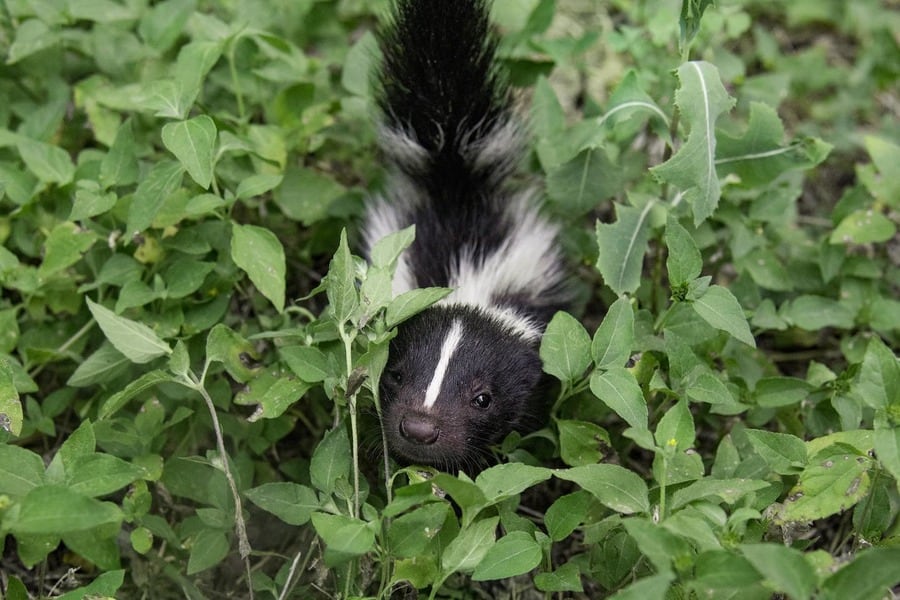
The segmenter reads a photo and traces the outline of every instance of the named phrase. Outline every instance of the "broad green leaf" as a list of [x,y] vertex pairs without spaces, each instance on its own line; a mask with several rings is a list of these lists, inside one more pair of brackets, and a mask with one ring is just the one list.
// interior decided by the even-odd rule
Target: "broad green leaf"
[[554,471],[555,476],[562,479],[575,482],[583,489],[591,493],[603,504],[613,510],[624,514],[645,513],[649,511],[649,499],[647,485],[638,475],[618,465],[606,464],[593,464]]
[[378,60],[379,50],[378,42],[371,31],[367,31],[352,45],[347,53],[341,72],[341,85],[352,94],[364,97],[370,97],[370,83],[374,65],[374,61]]
[[769,482],[751,479],[720,479],[704,478],[675,491],[672,497],[671,509],[674,511],[694,501],[704,499],[715,499],[732,506],[743,497],[755,491],[769,487]]
[[233,223],[232,230],[231,257],[238,266],[247,273],[250,279],[257,288],[273,305],[279,313],[284,310],[286,266],[284,250],[278,238],[269,230],[262,227]]
[[30,491],[43,483],[45,468],[43,461],[39,455],[22,447],[4,444],[0,444],[0,493],[7,494],[15,497],[24,496]]
[[604,372],[595,372],[590,378],[590,388],[593,394],[601,400],[621,418],[633,428],[641,430],[647,430],[648,414],[647,405],[640,387],[631,372],[623,368],[611,368]]
[[217,130],[214,122],[209,116],[201,115],[184,121],[166,124],[162,129],[161,134],[163,143],[176,157],[194,181],[204,189],[208,189],[212,181]]
[[557,542],[566,538],[585,520],[591,501],[591,494],[582,490],[559,497],[547,510],[544,519],[545,525],[552,541]]
[[255,504],[261,508],[275,515],[287,524],[295,526],[303,525],[309,521],[313,511],[320,509],[320,503],[314,491],[306,486],[290,482],[271,482],[243,491],[244,495]]
[[57,597],[57,600],[81,600],[92,597],[115,597],[124,580],[126,570],[121,570],[109,571],[101,574],[87,585]]
[[686,50],[700,29],[702,16],[706,9],[715,4],[714,0],[682,0],[679,22],[680,33],[679,42],[679,47],[684,55]]
[[258,373],[260,369],[257,362],[259,358],[256,348],[252,343],[239,334],[220,322],[212,328],[207,336],[206,349],[206,363],[221,362],[229,373],[236,381],[246,382],[254,378]]
[[673,289],[687,284],[698,277],[701,273],[702,263],[701,255],[692,237],[670,212],[666,226],[665,240],[668,251],[666,262],[670,285]]
[[102,405],[99,411],[99,418],[104,419],[110,417],[124,406],[129,400],[161,383],[174,381],[172,375],[162,370],[154,370],[143,374],[137,379],[131,382],[123,389],[110,396]]
[[751,102],[749,120],[746,131],[741,137],[734,137],[721,131],[717,137],[718,141],[716,167],[720,177],[737,176],[742,186],[750,188],[765,186],[789,170],[810,168],[825,160],[832,146],[815,138],[801,138],[784,146],[784,129],[775,109],[768,105],[760,102]]
[[392,328],[444,298],[453,292],[451,288],[441,288],[433,287],[414,289],[403,293],[394,298],[388,306],[385,313],[386,327]]
[[680,84],[675,96],[675,102],[685,123],[690,131],[687,139],[681,147],[668,161],[651,169],[656,177],[677,187],[692,207],[695,225],[698,225],[712,215],[718,205],[721,189],[715,166],[716,149],[715,122],[721,114],[730,110],[734,104],[734,99],[730,97],[721,82],[717,68],[708,62],[693,61],[682,64],[677,71]]
[[369,253],[372,265],[376,267],[389,267],[395,263],[403,251],[409,247],[413,242],[415,237],[415,226],[412,225],[404,229],[394,232],[375,242]]
[[106,213],[114,207],[118,199],[114,192],[110,192],[103,194],[91,189],[78,189],[75,193],[75,198],[68,219],[70,221],[79,221]]
[[698,588],[702,594],[708,597],[717,597],[716,591],[723,591],[733,593],[753,587],[760,581],[761,575],[746,558],[724,550],[713,550],[704,552],[697,557],[694,588]]
[[539,138],[546,138],[565,128],[566,116],[551,85],[545,76],[539,76],[534,86],[531,101],[531,117],[529,121],[535,136]]
[[189,107],[195,100],[200,91],[204,79],[210,70],[218,61],[222,53],[223,45],[221,41],[203,41],[192,41],[180,48],[174,70],[174,79],[181,93],[180,102],[181,106]]
[[582,215],[588,213],[601,202],[621,192],[623,185],[621,169],[610,161],[605,148],[592,146],[583,150],[571,160],[551,172],[547,178],[547,193],[556,209],[562,214],[571,215]]
[[171,349],[152,329],[141,323],[120,316],[105,307],[86,298],[87,306],[106,337],[116,349],[135,363],[146,363],[160,356],[171,353]]
[[796,474],[807,464],[807,448],[802,440],[792,435],[761,430],[747,429],[745,432],[755,452],[761,456],[774,472],[785,475]]
[[659,573],[642,578],[629,585],[609,598],[609,600],[665,600],[671,582],[674,578],[674,575],[667,571]]
[[220,563],[228,554],[230,550],[230,544],[224,532],[217,529],[201,529],[192,540],[191,550],[187,565],[186,574],[191,575],[206,570]]
[[842,600],[850,598],[857,600],[879,600],[890,594],[889,590],[900,582],[900,570],[888,566],[900,564],[900,548],[892,547],[877,547],[863,550],[857,554],[853,560],[826,579],[820,587],[822,600]]
[[274,201],[289,219],[296,220],[307,226],[311,225],[327,217],[331,204],[345,193],[345,188],[332,178],[322,173],[306,168],[297,169],[289,168],[285,173],[281,185],[275,188]]
[[476,511],[489,504],[480,487],[465,478],[457,477],[444,473],[438,473],[431,480],[434,485],[448,494],[463,511],[462,525],[468,526],[473,519]]
[[609,435],[603,428],[591,422],[572,420],[560,419],[556,421],[559,432],[560,457],[568,466],[578,466],[600,462],[609,450],[611,446]]
[[693,418],[687,401],[682,399],[669,408],[659,421],[656,428],[655,437],[657,445],[661,448],[671,447],[675,450],[683,451],[693,447],[695,439],[695,431]]
[[111,147],[101,162],[99,180],[104,189],[114,186],[121,186],[131,184],[138,180],[139,168],[131,118],[120,125],[117,131],[116,136]]
[[606,283],[615,294],[633,293],[639,287],[643,260],[650,234],[649,216],[654,203],[648,200],[642,208],[616,204],[618,220],[612,224],[603,224],[598,221],[596,225],[596,234],[599,252],[597,262],[597,267]]
[[900,428],[891,422],[886,411],[879,411],[875,417],[873,438],[875,453],[880,464],[893,476],[895,480],[900,481]]
[[652,97],[641,88],[637,71],[630,68],[610,96],[605,112],[598,120],[598,125],[607,125],[615,127],[632,121],[634,127],[640,127],[644,120],[635,119],[635,115],[644,114],[653,119],[651,123],[659,125],[653,129],[658,134],[662,135],[668,142],[668,133],[669,121],[668,117],[659,107]]
[[441,558],[441,570],[446,576],[455,572],[470,572],[481,562],[489,550],[495,543],[495,532],[499,519],[498,517],[490,517],[476,522],[463,529],[457,537],[453,539],[443,552]]
[[583,592],[583,588],[580,571],[577,565],[572,562],[568,562],[551,572],[543,572],[537,573],[534,577],[535,586],[539,591],[546,592],[574,592],[578,593]]
[[0,355],[0,430],[17,436],[21,434],[23,422],[23,412],[18,391],[15,384],[15,375],[11,365]]
[[331,261],[326,281],[327,285],[326,291],[331,308],[338,323],[342,325],[349,320],[357,308],[359,301],[356,285],[356,269],[353,257],[350,252],[347,242],[346,230],[342,230],[339,245]]
[[830,516],[853,506],[868,493],[871,482],[869,472],[873,467],[874,460],[869,457],[848,452],[848,447],[841,445],[834,445],[826,448],[810,458],[797,483],[787,496],[778,520],[782,522],[812,521]]
[[754,348],[756,345],[742,308],[732,293],[725,288],[717,285],[711,285],[703,295],[693,301],[691,305],[697,314],[713,327],[725,331],[735,338]]
[[339,425],[325,434],[324,438],[317,446],[310,463],[310,477],[313,487],[327,494],[332,493],[339,478],[349,480],[351,465],[351,454],[350,441],[345,427]]
[[282,182],[284,177],[280,174],[271,175],[269,174],[256,174],[242,180],[239,184],[235,194],[238,199],[247,199],[262,195],[279,186]]
[[371,524],[344,515],[328,514],[317,512],[312,514],[312,522],[318,534],[324,541],[329,551],[339,556],[338,561],[342,562],[348,558],[366,553],[372,548],[375,542],[375,535]]
[[864,183],[871,193],[880,201],[896,210],[900,208],[900,156],[900,145],[875,136],[864,136],[863,142],[878,172],[878,177],[865,178]]
[[853,244],[865,244],[886,242],[894,236],[897,230],[896,225],[881,213],[872,208],[856,210],[844,218],[831,233],[830,240],[832,244],[848,243]]
[[75,173],[75,167],[67,151],[60,147],[23,137],[19,137],[17,144],[18,150],[28,169],[41,181],[45,183],[53,183],[63,186],[71,182]]
[[900,405],[900,362],[891,349],[876,336],[869,341],[858,373],[851,385],[851,393],[860,401],[869,407],[886,409]]
[[554,315],[547,327],[541,341],[540,352],[544,371],[554,376],[564,382],[571,382],[579,380],[587,369],[591,362],[590,352],[591,344],[590,336],[579,321],[566,312],[559,311]]
[[195,2],[191,0],[166,0],[156,4],[144,14],[138,27],[138,32],[145,42],[161,54],[171,47],[183,32],[187,21],[195,7]]
[[546,468],[528,465],[521,463],[508,463],[494,466],[483,471],[476,477],[475,483],[482,491],[488,503],[496,503],[511,497],[551,477],[552,471]]
[[8,47],[8,52],[5,63],[11,65],[25,58],[59,43],[59,33],[51,30],[41,19],[28,18],[21,22],[15,30],[15,38]]
[[685,390],[685,395],[691,400],[697,402],[704,402],[713,405],[732,405],[736,407],[741,407],[742,405],[737,404],[732,394],[722,381],[710,371],[704,370],[695,376],[690,378],[690,382]]
[[673,562],[678,565],[678,561],[693,558],[693,552],[687,540],[673,534],[660,525],[652,522],[646,518],[633,518],[623,520],[622,523],[628,533],[635,540],[641,552],[660,573],[669,573]]
[[278,349],[282,359],[295,374],[304,381],[314,383],[323,381],[328,377],[334,374],[327,357],[319,348],[312,346],[289,346]]
[[410,558],[422,554],[441,530],[451,506],[444,502],[431,502],[391,521],[387,534],[390,549],[393,556],[404,558]]
[[129,463],[117,457],[108,454],[96,453],[78,457],[67,471],[67,478],[66,483],[71,491],[90,497],[104,496],[120,489],[141,477],[141,470]]
[[281,415],[301,398],[312,385],[280,371],[280,369],[270,368],[252,377],[245,388],[235,398],[234,403],[244,405],[258,405],[256,411],[248,419],[251,423],[263,419],[274,419]]
[[82,229],[70,222],[61,222],[49,234],[45,243],[44,259],[39,268],[40,276],[48,277],[72,265],[81,260],[82,256],[97,240],[96,234],[92,231]]
[[791,323],[802,329],[813,331],[829,327],[835,327],[845,329],[851,329],[854,324],[854,313],[846,306],[837,301],[825,297],[814,295],[801,295],[782,307],[780,314]]
[[173,194],[181,185],[184,170],[180,163],[173,161],[166,160],[156,162],[146,176],[138,185],[129,208],[126,230],[129,235],[139,233],[150,227],[159,211],[169,196]]
[[523,531],[516,531],[508,534],[491,546],[483,558],[478,564],[472,575],[473,581],[482,581],[500,579],[517,576],[529,572],[539,564],[543,555],[540,545],[535,541],[534,537]]
[[629,299],[625,297],[619,297],[610,307],[594,335],[591,345],[591,352],[596,368],[601,369],[608,369],[614,367],[623,367],[629,359],[634,339],[634,313]]
[[785,377],[766,377],[757,381],[752,398],[759,406],[773,408],[798,404],[804,400],[813,389],[806,381],[797,378]]
[[800,551],[782,544],[763,544],[741,544],[740,550],[750,563],[762,574],[774,591],[781,592],[793,599],[805,599],[810,598],[817,584],[817,576],[815,570]]
[[122,522],[123,515],[118,506],[109,502],[102,502],[77,493],[64,486],[56,485],[39,485],[31,490],[21,501],[19,513],[9,525],[9,530],[17,535],[34,534],[63,535],[67,533],[87,530],[103,526],[116,526]]

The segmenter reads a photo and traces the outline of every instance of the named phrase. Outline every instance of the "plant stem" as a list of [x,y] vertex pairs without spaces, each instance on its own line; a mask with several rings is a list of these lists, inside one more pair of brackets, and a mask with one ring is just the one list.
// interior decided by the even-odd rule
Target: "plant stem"
[[[356,390],[352,394],[348,392],[346,398],[350,412],[351,434],[351,448],[352,452],[354,493],[353,518],[359,518],[360,509],[359,494],[359,456],[358,431],[356,397]],[[349,386],[350,377],[353,370],[352,357],[352,343],[357,331],[353,330],[353,336],[349,335],[343,322],[340,326],[340,336],[344,345],[347,380]]]

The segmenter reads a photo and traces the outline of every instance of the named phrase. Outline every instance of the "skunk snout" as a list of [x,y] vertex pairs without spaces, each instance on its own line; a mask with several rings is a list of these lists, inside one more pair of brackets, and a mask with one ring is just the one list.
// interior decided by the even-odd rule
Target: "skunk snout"
[[434,443],[438,439],[440,432],[436,422],[428,416],[420,415],[407,415],[402,418],[399,426],[400,432],[403,437],[410,442],[425,445],[429,445]]

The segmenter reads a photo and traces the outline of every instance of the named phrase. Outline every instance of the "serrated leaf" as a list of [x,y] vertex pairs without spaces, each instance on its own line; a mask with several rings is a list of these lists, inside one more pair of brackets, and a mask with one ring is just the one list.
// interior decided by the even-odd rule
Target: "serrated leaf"
[[715,124],[720,115],[730,110],[734,104],[734,99],[730,97],[721,82],[717,68],[711,64],[703,61],[693,61],[682,64],[677,71],[680,84],[675,96],[675,101],[683,120],[690,130],[688,137],[683,145],[668,161],[650,169],[658,178],[674,185],[684,193],[684,198],[692,207],[695,225],[699,225],[715,211],[719,201],[721,189],[715,166],[716,145]]
[[671,288],[685,285],[700,276],[702,265],[702,258],[693,238],[670,212],[666,226],[665,241],[668,251],[666,265]]
[[548,325],[541,340],[540,353],[544,371],[565,382],[577,381],[587,369],[591,361],[590,353],[591,341],[590,337],[579,321],[566,312],[559,311],[555,314]]
[[607,405],[621,418],[633,428],[641,430],[647,430],[648,412],[647,405],[640,387],[634,377],[632,373],[623,368],[611,368],[604,372],[595,372],[590,378],[590,388],[593,394]]
[[201,115],[184,121],[166,124],[162,129],[161,134],[163,143],[176,157],[194,181],[204,189],[208,189],[212,181],[213,173],[215,144],[217,131],[214,121],[208,115]]
[[275,202],[288,218],[309,226],[325,218],[332,203],[345,193],[345,188],[332,178],[320,172],[307,168],[289,168],[285,173],[281,185],[276,188],[273,197]]
[[607,369],[613,367],[623,367],[629,359],[634,339],[634,312],[630,301],[625,297],[619,297],[609,308],[594,336],[591,345],[591,352],[596,368],[601,369]]
[[614,224],[603,224],[598,221],[596,225],[596,234],[599,252],[597,262],[597,267],[603,277],[605,283],[618,295],[635,292],[640,284],[641,269],[650,234],[649,217],[654,202],[649,201],[641,208],[616,204],[617,220]]
[[500,579],[517,576],[532,570],[539,564],[543,555],[540,545],[535,541],[534,537],[523,531],[516,531],[508,534],[491,546],[472,574],[472,580],[481,581]]
[[279,354],[294,374],[304,381],[311,383],[320,382],[333,375],[326,356],[319,348],[310,346],[288,346],[279,349]]
[[257,288],[273,305],[279,313],[284,310],[285,294],[286,260],[283,247],[277,237],[270,230],[252,225],[241,225],[234,222],[232,229],[231,256],[235,263],[246,272],[250,279]]
[[885,409],[900,404],[900,362],[893,352],[877,335],[868,342],[858,374],[851,384],[851,393],[861,402],[870,407]]
[[314,490],[306,486],[290,482],[271,482],[243,491],[244,495],[255,504],[261,508],[273,514],[289,525],[298,526],[308,522],[313,512],[321,507]]
[[711,285],[703,295],[693,301],[691,305],[695,312],[709,324],[717,329],[725,331],[738,340],[752,347],[757,347],[742,308],[737,300],[731,292],[725,288],[717,285]]
[[601,503],[613,510],[624,514],[645,513],[649,511],[649,494],[646,483],[636,474],[618,465],[606,464],[595,464],[554,471],[555,476],[565,480],[572,481],[595,496]]
[[590,211],[601,202],[618,194],[623,189],[622,170],[610,161],[604,148],[591,146],[583,150],[571,160],[552,171],[547,178],[547,192],[553,204],[560,213],[568,215],[581,215]]
[[86,297],[87,306],[106,337],[117,350],[134,362],[140,364],[148,362],[160,356],[171,353],[171,349],[152,329],[141,323],[117,315],[112,311]]
[[373,61],[377,60],[380,50],[376,39],[372,32],[366,31],[350,48],[346,55],[341,75],[341,83],[345,90],[353,94],[364,97],[370,97],[370,84]]

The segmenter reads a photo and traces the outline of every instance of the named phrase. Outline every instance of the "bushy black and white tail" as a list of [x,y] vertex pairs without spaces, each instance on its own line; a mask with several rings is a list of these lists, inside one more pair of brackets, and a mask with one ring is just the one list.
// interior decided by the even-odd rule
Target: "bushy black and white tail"
[[415,223],[416,241],[401,257],[393,283],[394,294],[425,286],[443,286],[455,289],[445,300],[402,326],[391,347],[383,400],[385,433],[393,453],[406,460],[451,468],[474,464],[487,447],[534,416],[541,365],[536,353],[540,337],[553,312],[567,306],[566,274],[557,241],[558,227],[541,216],[534,189],[515,189],[510,181],[523,155],[523,133],[514,116],[509,88],[496,63],[497,38],[491,27],[487,5],[483,0],[396,0],[391,20],[379,34],[382,53],[377,100],[381,115],[378,138],[390,172],[385,192],[371,201],[364,229],[366,249],[383,236]]

